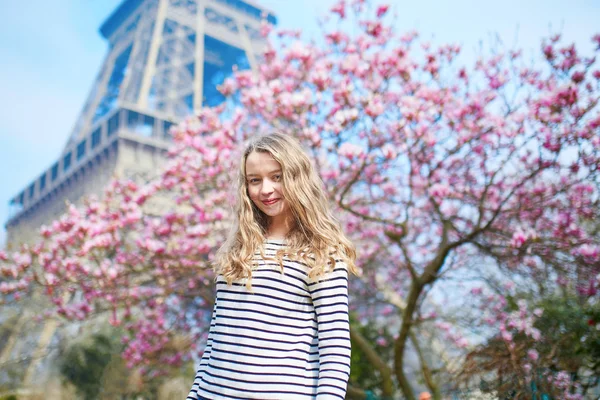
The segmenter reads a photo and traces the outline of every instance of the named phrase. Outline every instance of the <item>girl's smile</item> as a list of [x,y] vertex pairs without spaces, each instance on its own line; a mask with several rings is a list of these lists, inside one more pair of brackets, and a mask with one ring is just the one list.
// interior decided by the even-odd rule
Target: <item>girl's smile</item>
[[280,200],[276,198],[274,199],[265,200],[261,201],[267,206],[273,205],[274,204],[278,201]]

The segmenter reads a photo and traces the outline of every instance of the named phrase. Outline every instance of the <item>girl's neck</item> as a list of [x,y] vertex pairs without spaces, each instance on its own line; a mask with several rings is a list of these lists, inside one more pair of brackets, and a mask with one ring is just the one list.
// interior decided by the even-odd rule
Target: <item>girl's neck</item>
[[267,239],[280,240],[285,239],[287,235],[293,227],[294,223],[293,218],[280,218],[274,217],[269,221],[269,225],[267,229],[266,235],[265,235]]

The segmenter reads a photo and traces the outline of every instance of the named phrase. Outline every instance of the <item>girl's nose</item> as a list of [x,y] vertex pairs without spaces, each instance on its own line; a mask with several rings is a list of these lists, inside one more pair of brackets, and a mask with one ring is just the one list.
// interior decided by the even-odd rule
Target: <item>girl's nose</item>
[[273,188],[274,188],[273,184],[270,180],[266,179],[264,179],[261,188],[261,194],[265,196],[268,195],[269,195],[273,192]]

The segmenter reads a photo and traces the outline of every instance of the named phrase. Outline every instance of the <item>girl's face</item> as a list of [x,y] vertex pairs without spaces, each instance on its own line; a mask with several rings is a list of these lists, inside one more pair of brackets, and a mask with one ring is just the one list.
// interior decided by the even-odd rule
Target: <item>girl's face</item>
[[271,154],[264,152],[258,152],[254,151],[247,156],[246,163],[246,180],[249,197],[256,206],[269,217],[269,223],[282,223],[290,219],[292,215],[290,207],[283,195],[282,178],[282,172],[280,164],[272,158]]

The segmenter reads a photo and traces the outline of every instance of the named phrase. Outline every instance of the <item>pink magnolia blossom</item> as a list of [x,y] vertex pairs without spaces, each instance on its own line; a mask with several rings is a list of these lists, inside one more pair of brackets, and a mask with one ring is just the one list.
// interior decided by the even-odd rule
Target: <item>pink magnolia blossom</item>
[[388,9],[389,9],[389,5],[381,5],[377,7],[377,9],[376,14],[378,18],[380,18],[387,13]]
[[529,349],[527,353],[528,358],[533,361],[537,361],[539,359],[539,355],[537,351],[534,349]]

